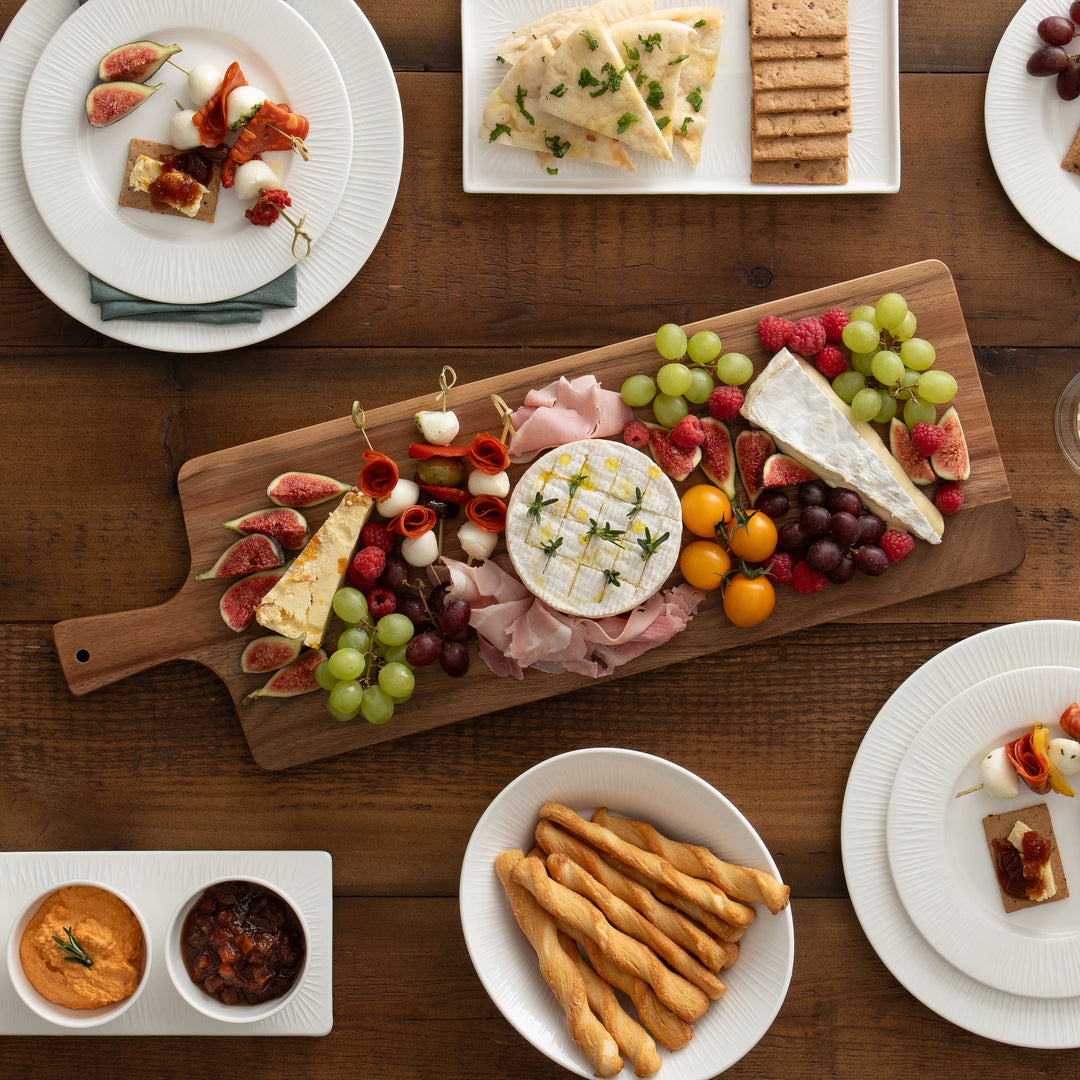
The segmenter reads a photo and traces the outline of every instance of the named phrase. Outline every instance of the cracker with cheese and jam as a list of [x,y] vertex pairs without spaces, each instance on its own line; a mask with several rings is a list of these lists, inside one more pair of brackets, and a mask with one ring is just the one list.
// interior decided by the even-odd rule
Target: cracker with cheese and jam
[[1009,913],[1066,898],[1069,892],[1049,810],[1045,802],[1028,807],[989,815],[983,819],[984,829],[1005,912]]
[[143,139],[131,139],[122,188],[118,200],[120,206],[212,223],[215,217],[221,181],[221,164],[212,165],[208,182],[204,185],[179,170],[164,168],[163,164],[181,152],[170,145]]

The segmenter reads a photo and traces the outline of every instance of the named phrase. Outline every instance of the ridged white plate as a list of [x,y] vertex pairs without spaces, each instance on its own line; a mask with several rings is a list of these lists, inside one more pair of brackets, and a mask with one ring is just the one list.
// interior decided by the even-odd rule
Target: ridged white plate
[[[91,880],[116,887],[138,907],[150,930],[152,961],[145,990],[131,1008],[116,1019],[96,1027],[76,1029],[56,1026],[39,1017],[18,997],[4,966],[0,971],[0,1035],[73,1035],[84,1037],[127,1035],[320,1036],[330,1032],[333,1022],[332,999],[332,861],[327,851],[97,851],[0,853],[0,940],[6,945],[18,915],[31,902],[64,881]],[[296,997],[271,1017],[242,1024],[215,1020],[192,1008],[174,988],[165,965],[165,931],[176,908],[205,884],[224,878],[256,878],[276,885],[300,907],[308,927],[309,968]]]
[[1043,44],[1035,30],[1041,18],[1067,14],[1068,5],[1056,0],[1027,0],[1012,18],[997,47],[989,71],[984,101],[984,119],[988,148],[999,179],[1010,201],[1032,228],[1053,245],[1074,259],[1080,259],[1080,177],[1059,167],[1080,125],[1080,101],[1063,102],[1056,93],[1054,77],[1033,77],[1026,73],[1027,58]]
[[1057,720],[1068,705],[1080,698],[1080,669],[1036,667],[1001,674],[969,688],[945,704],[917,734],[897,771],[887,817],[887,844],[893,879],[907,913],[929,943],[949,962],[980,982],[1010,993],[1043,998],[1080,996],[1080,926],[1076,915],[1080,900],[1072,896],[1006,914],[981,821],[988,814],[1007,813],[1022,821],[1025,807],[1045,802],[1050,814],[1066,877],[1080,881],[1080,824],[1074,800],[1057,794],[1037,795],[1022,784],[1018,798],[1004,801],[979,790],[957,799],[956,793],[978,784],[978,762],[986,752],[1020,736],[1039,720],[1058,736]]
[[[299,270],[297,307],[264,311],[261,322],[222,325],[124,320],[102,322],[97,307],[90,302],[87,274],[57,243],[40,219],[29,193],[22,168],[19,125],[0,125],[0,180],[6,197],[0,201],[0,236],[31,281],[60,308],[96,332],[144,348],[181,353],[205,353],[231,350],[271,338],[304,321],[328,304],[361,270],[381,237],[395,201],[403,157],[403,133],[400,103],[394,74],[377,35],[354,0],[293,0],[292,5],[325,40],[345,81],[355,127],[349,175],[333,226],[318,239],[318,258],[310,257]],[[0,64],[11,98],[21,100],[40,54],[52,36],[76,7],[75,0],[24,0],[0,41]]]
[[[462,0],[463,118],[463,180],[465,192],[569,194],[692,194],[703,193],[804,194],[892,193],[900,188],[900,138],[898,68],[898,0],[848,0],[848,19],[853,131],[849,138],[849,181],[842,185],[755,184],[750,182],[750,90],[749,33],[745,0],[717,0],[712,6],[725,11],[723,34],[700,163],[693,168],[676,147],[672,163],[631,151],[635,172],[579,160],[561,159],[557,175],[549,175],[531,152],[490,143],[479,135],[484,105],[508,69],[496,59],[498,45],[516,28],[563,7],[578,6],[581,0]],[[680,6],[656,0],[655,10]]]
[[[527,770],[498,794],[475,826],[466,851],[460,879],[460,916],[470,958],[487,992],[508,1021],[535,1047],[569,1071],[588,1078],[592,1073],[568,1032],[565,1016],[539,971],[537,957],[516,922],[494,867],[495,856],[508,849],[530,850],[541,804],[553,799],[586,816],[599,807],[647,821],[672,838],[706,846],[726,860],[779,874],[767,847],[742,814],[722,794],[694,774],[665,759],[625,749],[589,748],[550,758]],[[793,966],[794,936],[790,906],[775,916],[762,908],[740,943],[740,955],[732,967],[721,974],[728,991],[694,1025],[694,1036],[688,1045],[672,1053],[658,1046],[665,1080],[706,1080],[717,1075],[745,1055],[769,1029],[785,998]],[[632,1064],[620,1075],[633,1076]]]
[[950,964],[928,943],[906,913],[892,879],[886,848],[886,816],[895,774],[913,739],[940,707],[967,688],[1003,672],[1044,665],[1080,664],[1080,621],[1042,620],[1003,626],[970,637],[944,650],[919,668],[892,694],[868,729],[851,768],[844,798],[841,832],[843,860],[850,898],[867,939],[897,980],[923,1004],[951,1022],[981,1036],[1012,1045],[1053,1049],[1080,1047],[1080,998],[1040,999],[1006,993],[971,978]]
[[289,151],[264,156],[280,170],[281,186],[289,190],[295,215],[307,214],[306,230],[317,240],[311,257],[318,257],[318,239],[330,227],[347,180],[352,150],[352,116],[343,80],[327,47],[301,15],[282,0],[186,0],[181,17],[171,0],[143,0],[134,8],[124,0],[93,0],[68,18],[45,48],[30,79],[23,107],[21,144],[25,176],[36,207],[47,227],[74,260],[105,282],[146,299],[179,303],[211,302],[236,296],[273,280],[293,264],[292,229],[283,220],[270,227],[255,227],[243,217],[249,204],[222,188],[213,224],[118,206],[132,137],[168,143],[169,122],[178,101],[189,107],[186,76],[167,62],[148,82],[166,84],[132,113],[104,129],[91,128],[85,117],[84,97],[96,80],[97,59],[117,44],[143,38],[184,47],[174,59],[184,67],[207,62],[223,71],[236,59],[249,83],[310,120],[307,163]]

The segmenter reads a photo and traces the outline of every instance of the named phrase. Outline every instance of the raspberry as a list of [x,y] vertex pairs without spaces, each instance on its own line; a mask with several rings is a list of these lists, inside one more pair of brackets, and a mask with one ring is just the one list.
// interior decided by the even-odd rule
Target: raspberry
[[670,432],[672,443],[687,450],[700,445],[704,442],[704,431],[700,421],[697,416],[691,414],[683,417]]
[[914,547],[914,540],[908,533],[893,529],[889,529],[878,540],[878,545],[885,553],[890,563],[898,562],[905,558]]
[[793,558],[790,552],[775,552],[770,561],[766,576],[777,584],[791,584],[793,577]]
[[911,429],[911,440],[914,447],[923,456],[928,457],[937,451],[945,441],[945,432],[935,424],[919,421]]
[[381,547],[372,545],[363,547],[354,557],[352,564],[358,574],[366,578],[371,579],[373,583],[383,572],[386,562],[386,551]]
[[839,307],[832,307],[820,316],[820,320],[826,332],[826,341],[833,343],[839,343],[842,338],[842,331],[850,320],[845,311]]
[[623,429],[623,439],[626,444],[637,449],[643,449],[648,445],[649,437],[648,429],[644,422],[639,419],[631,419]]
[[378,522],[369,522],[361,529],[360,538],[362,547],[376,547],[388,554],[394,549],[394,538],[385,524]]
[[708,409],[711,416],[722,421],[732,420],[737,416],[744,402],[744,394],[738,386],[730,385],[722,385],[713,390],[708,400]]
[[843,372],[847,370],[847,361],[841,349],[836,344],[826,344],[813,358],[816,367],[826,378],[831,380]]
[[377,619],[396,611],[396,594],[388,588],[378,586],[368,591],[367,600],[370,614]]
[[820,352],[826,343],[826,333],[823,325],[818,317],[807,317],[799,320],[795,325],[788,338],[788,346],[801,355],[811,357]]
[[800,560],[793,566],[791,583],[794,591],[800,594],[810,594],[822,591],[828,583],[828,579],[825,574],[811,569],[806,565],[805,561]]
[[772,352],[777,352],[788,342],[788,338],[795,325],[789,320],[775,316],[766,316],[759,321],[757,328],[759,339],[763,347]]
[[962,486],[956,482],[950,482],[940,485],[934,497],[934,504],[943,515],[950,515],[959,510],[964,500],[964,494]]

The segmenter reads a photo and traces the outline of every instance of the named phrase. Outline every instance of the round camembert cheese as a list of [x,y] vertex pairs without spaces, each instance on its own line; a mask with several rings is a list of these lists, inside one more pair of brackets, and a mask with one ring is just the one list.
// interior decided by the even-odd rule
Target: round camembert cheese
[[677,562],[681,539],[680,501],[672,482],[649,457],[627,445],[603,439],[587,439],[560,446],[538,458],[519,480],[509,500],[506,533],[507,550],[520,579],[533,594],[559,612],[593,618],[626,612],[645,602],[661,588]]

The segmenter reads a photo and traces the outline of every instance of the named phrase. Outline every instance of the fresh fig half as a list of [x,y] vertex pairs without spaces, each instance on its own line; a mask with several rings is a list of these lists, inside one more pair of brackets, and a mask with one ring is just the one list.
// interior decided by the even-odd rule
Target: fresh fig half
[[889,446],[892,454],[909,478],[917,485],[926,485],[936,481],[936,475],[928,459],[917,451],[911,438],[910,431],[905,422],[894,416],[891,420],[889,432]]
[[751,428],[740,432],[735,441],[735,454],[739,475],[752,506],[762,485],[761,479],[764,463],[776,450],[775,442],[771,436],[763,430]]
[[244,699],[245,705],[260,697],[292,697],[312,692],[320,688],[315,676],[315,670],[328,656],[322,649],[314,649],[304,653],[286,666],[274,673],[264,685],[248,694]]
[[240,670],[246,674],[271,672],[281,669],[298,657],[304,638],[290,639],[280,635],[268,635],[253,639],[245,645],[240,658]]
[[142,83],[157,72],[162,65],[173,55],[183,50],[178,44],[163,45],[147,40],[140,40],[115,47],[101,58],[98,69],[98,79],[102,82],[123,82]]
[[224,527],[244,535],[259,533],[276,538],[283,548],[290,551],[302,549],[310,537],[310,532],[307,521],[299,511],[290,507],[272,507],[262,510],[252,512],[224,523]]
[[279,567],[285,562],[282,546],[276,538],[259,533],[253,533],[238,540],[228,547],[209,569],[196,575],[196,580],[236,577]]
[[652,456],[661,470],[676,482],[684,481],[702,460],[702,447],[682,448],[674,443],[667,428],[661,425],[647,422],[649,437],[648,447]]
[[784,453],[774,453],[767,458],[762,466],[761,485],[752,498],[752,506],[761,490],[766,488],[792,486],[816,479],[814,473],[792,457]]
[[247,628],[253,620],[257,606],[285,572],[285,566],[243,577],[228,587],[219,601],[219,611],[223,620],[230,629],[239,632]]
[[941,446],[930,458],[930,463],[937,476],[945,480],[964,481],[970,477],[970,461],[968,448],[959,417],[955,407],[950,405],[937,425],[945,432],[945,439]]
[[270,501],[277,505],[295,508],[306,508],[325,502],[346,492],[350,486],[328,476],[307,472],[288,472],[280,475],[273,480],[268,487],[267,494]]
[[732,440],[727,425],[722,421],[713,417],[701,417],[700,421],[705,434],[705,439],[701,445],[702,455],[701,466],[707,477],[732,500],[736,493],[735,478],[736,466]]
[[164,82],[149,86],[133,82],[111,82],[98,84],[90,90],[85,100],[85,110],[90,125],[99,128],[111,125],[129,114],[163,86]]

